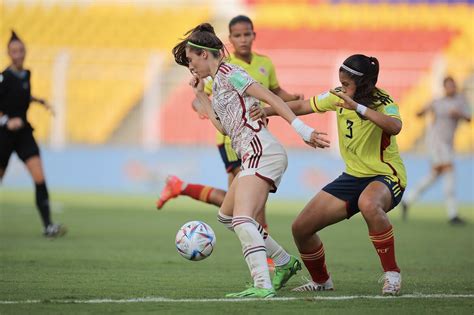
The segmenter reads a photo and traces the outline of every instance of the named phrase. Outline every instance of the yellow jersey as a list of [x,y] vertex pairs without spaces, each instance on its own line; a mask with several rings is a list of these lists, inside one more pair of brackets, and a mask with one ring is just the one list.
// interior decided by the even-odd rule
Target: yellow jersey
[[[393,181],[398,182],[401,187],[405,188],[407,183],[407,179],[405,167],[399,153],[398,147],[395,136],[391,136],[386,133],[378,126],[369,120],[363,118],[355,111],[342,108],[336,105],[343,102],[339,97],[328,92],[310,98],[310,103],[314,112],[321,113],[328,111],[336,111],[337,115],[337,121],[339,144],[341,154],[346,166],[346,173],[356,177],[368,177],[380,175],[388,175]],[[384,114],[395,118],[401,120],[398,107],[388,93],[378,88],[376,91],[377,102],[373,109]]]
[[[258,82],[263,86],[271,90],[278,88],[279,86],[274,66],[270,58],[266,56],[255,53],[252,53],[251,63],[250,64],[240,59],[236,58],[234,54],[230,54],[230,58],[226,62],[237,65],[243,68],[252,78]],[[225,151],[231,151],[230,144],[231,142],[229,137],[217,132],[216,137],[217,145],[228,144],[229,148],[230,149]],[[212,86],[213,82],[212,80],[208,80],[205,85],[205,91],[208,95],[212,95]],[[228,152],[228,155],[232,155],[232,157],[237,156],[232,152]]]

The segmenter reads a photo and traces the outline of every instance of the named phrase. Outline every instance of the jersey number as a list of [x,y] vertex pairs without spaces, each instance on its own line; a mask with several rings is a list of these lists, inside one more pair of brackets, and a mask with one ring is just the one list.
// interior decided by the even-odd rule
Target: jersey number
[[353,137],[353,132],[352,127],[354,123],[350,120],[346,120],[347,126],[347,127],[349,134],[346,134],[345,136],[350,139],[354,138]]

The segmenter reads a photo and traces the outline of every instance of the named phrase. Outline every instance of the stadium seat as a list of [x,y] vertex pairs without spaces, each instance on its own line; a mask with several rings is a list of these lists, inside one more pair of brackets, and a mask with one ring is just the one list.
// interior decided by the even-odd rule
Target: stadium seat
[[[69,64],[66,89],[67,105],[66,113],[67,141],[77,143],[99,144],[106,141],[124,118],[141,98],[144,88],[144,77],[149,56],[153,52],[168,55],[171,48],[182,34],[196,24],[205,21],[209,15],[209,8],[205,5],[198,6],[184,14],[178,6],[153,7],[136,5],[125,2],[119,4],[107,3],[55,3],[47,4],[23,2],[9,2],[2,5],[3,10],[0,37],[1,43],[6,43],[10,35],[10,29],[14,29],[25,42],[28,50],[26,64],[32,71],[33,94],[51,100],[52,94],[52,72],[55,57],[65,49],[69,55]],[[47,139],[50,129],[50,117],[37,108],[31,108],[30,118],[36,129],[36,135],[42,140]],[[3,67],[9,62],[3,53],[0,57],[0,63]]]

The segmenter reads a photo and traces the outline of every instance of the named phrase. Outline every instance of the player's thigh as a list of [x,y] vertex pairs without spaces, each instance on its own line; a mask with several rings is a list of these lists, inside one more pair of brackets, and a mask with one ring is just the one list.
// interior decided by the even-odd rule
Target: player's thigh
[[17,141],[15,143],[15,150],[18,156],[25,164],[33,179],[35,183],[40,183],[44,181],[44,176],[43,169],[41,161],[39,148],[33,136],[32,130],[24,129],[19,132]]
[[4,130],[0,130],[0,179],[2,179],[6,169],[8,165],[9,160],[14,150],[14,135]]
[[236,187],[234,205],[234,216],[248,216],[254,218],[256,218],[257,213],[263,208],[267,200],[269,192],[271,188],[270,184],[266,181],[254,175],[249,175],[245,176],[240,176],[233,181],[236,183]]
[[371,215],[376,215],[381,208],[384,212],[387,212],[393,208],[392,204],[393,204],[392,192],[388,186],[380,181],[372,181],[362,192],[359,198],[358,202],[358,206],[361,212],[364,216]]
[[219,212],[225,215],[229,216],[233,216],[234,214],[235,191],[236,190],[237,182],[236,180],[231,183],[231,184],[228,190],[220,207]]
[[292,228],[294,236],[307,236],[312,235],[325,227],[341,221],[347,218],[346,202],[324,191],[320,191],[316,196],[311,199],[293,222]]
[[229,188],[236,177],[237,177],[240,171],[240,167],[238,167],[233,169],[229,172],[228,173],[228,186]]

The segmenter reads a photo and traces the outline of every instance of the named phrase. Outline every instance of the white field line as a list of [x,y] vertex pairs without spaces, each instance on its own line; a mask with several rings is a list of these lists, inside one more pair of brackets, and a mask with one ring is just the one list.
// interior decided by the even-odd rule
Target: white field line
[[18,300],[16,301],[0,300],[0,305],[13,304],[38,304],[42,303],[63,304],[88,304],[127,303],[198,303],[221,302],[229,302],[233,303],[238,302],[250,302],[263,301],[267,302],[290,301],[334,301],[364,299],[371,299],[375,300],[388,299],[441,299],[464,298],[474,298],[474,294],[407,294],[395,297],[389,296],[358,295],[350,296],[325,296],[303,297],[276,297],[268,299],[242,298],[214,298],[194,299],[190,298],[186,299],[178,299],[159,297],[129,298],[131,299],[98,299],[82,300],[68,299],[34,300]]

